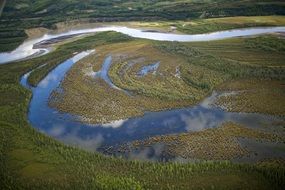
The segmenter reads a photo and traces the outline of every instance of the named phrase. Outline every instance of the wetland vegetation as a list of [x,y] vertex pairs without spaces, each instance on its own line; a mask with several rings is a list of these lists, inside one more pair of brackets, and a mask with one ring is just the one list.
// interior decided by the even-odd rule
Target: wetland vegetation
[[[134,39],[130,41],[96,48],[97,53],[81,61],[72,68],[63,81],[61,88],[64,92],[54,92],[49,105],[62,111],[82,116],[82,122],[98,124],[143,115],[145,111],[156,111],[173,108],[192,106],[200,102],[214,90],[225,92],[238,92],[225,96],[221,96],[213,105],[235,112],[261,113],[284,117],[284,89],[283,84],[284,78],[283,59],[284,61],[283,48],[284,40],[281,36],[271,35],[261,37],[241,38],[209,42],[193,42],[189,43],[167,42],[157,42]],[[246,156],[250,155],[245,145],[241,146],[240,137],[266,144],[271,142],[277,147],[284,146],[283,131],[283,123],[274,124],[266,134],[262,133],[264,126],[261,121],[257,129],[253,130],[246,127],[233,124],[229,124],[217,129],[211,129],[196,133],[191,132],[180,135],[168,135],[160,137],[151,137],[146,140],[136,141],[118,146],[105,147],[104,152],[108,154],[129,154],[133,152],[144,152],[146,147],[156,146],[156,144],[163,144],[166,158],[172,156],[190,159],[245,160]],[[130,93],[130,95],[113,88],[100,79],[93,77],[88,73],[99,70],[107,55],[112,55],[113,59],[109,75],[114,84]],[[138,75],[142,68],[157,62],[160,62],[155,72],[151,72],[142,77]],[[254,155],[263,154],[260,150],[253,148]],[[270,53],[275,55],[275,61],[268,56]],[[248,160],[258,160],[259,156],[254,156]],[[260,44],[254,49],[252,48],[254,44]],[[277,139],[276,132],[280,135]],[[232,54],[224,54],[228,51]],[[194,140],[193,136],[199,138]],[[269,39],[273,43],[268,43]],[[264,101],[260,101],[261,96]]]
[[[38,57],[32,56],[27,59],[0,65],[0,189],[251,189],[282,189],[285,185],[285,119],[285,43],[284,32],[201,42],[170,42],[141,39],[110,31],[68,38],[48,45],[53,48],[48,54]],[[158,32],[198,34],[238,28],[265,26],[285,26],[285,5],[283,1],[260,1],[252,0],[242,1],[208,0],[146,1],[60,0],[56,4],[49,1],[11,0],[0,2],[0,10],[4,7],[0,22],[0,52],[13,50],[26,39],[40,35],[52,29],[63,30],[93,26],[119,25]],[[77,125],[88,124],[91,129],[85,131],[72,125],[66,127],[64,132],[60,125],[47,133],[31,122],[31,106],[35,90],[50,73],[73,57],[86,50],[96,50],[77,62],[69,63],[71,67],[58,83],[58,87],[54,89],[45,103],[52,110],[52,114],[71,114]],[[92,128],[103,127],[109,134],[120,133],[121,122],[128,122],[134,126],[126,125],[130,136],[135,135],[126,142],[100,147],[100,153],[77,148],[82,139],[72,139],[72,127],[82,136],[92,132]],[[162,125],[169,128],[155,128],[157,124],[151,120],[144,125],[150,125],[144,133],[148,136],[141,139],[139,135],[135,136],[136,125],[144,115],[156,117],[166,111],[181,112],[181,118],[188,126],[190,130],[167,133],[170,128],[174,131],[182,124],[171,122],[171,117]],[[74,143],[68,143],[52,137],[65,132]],[[27,83],[33,88],[27,89],[21,85],[22,76],[29,72]],[[84,143],[90,147],[98,146],[88,137]],[[152,130],[159,130],[161,135],[153,135]],[[44,125],[52,125],[49,120],[43,120]],[[152,159],[153,154],[163,159]],[[217,118],[226,123],[215,122]],[[193,116],[192,121],[185,113]],[[50,82],[58,80],[52,77]],[[209,114],[211,108],[215,114]],[[109,66],[107,57],[111,61]]]
[[[64,93],[54,93],[50,103],[61,111],[78,114],[82,116],[91,123],[104,123],[110,121],[127,118],[143,114],[145,110],[154,111],[176,107],[183,107],[196,104],[225,81],[243,78],[257,78],[270,79],[271,83],[284,80],[283,60],[285,59],[283,51],[284,40],[277,36],[269,36],[246,39],[235,39],[210,42],[188,43],[164,42],[155,42],[144,40],[133,40],[126,42],[103,46],[96,49],[97,53],[80,62],[74,66],[64,79],[62,86]],[[87,73],[100,70],[102,64],[107,55],[112,55],[113,59],[109,74],[111,79],[116,86],[129,92],[133,95],[129,96],[121,91],[107,87],[108,85],[99,79],[95,79]],[[160,64],[155,74],[149,74],[143,77],[138,77],[137,74],[142,67],[159,61]],[[279,109],[273,106],[268,106],[276,112],[282,112],[283,94],[284,90],[281,81],[280,84],[279,96],[274,95],[275,104]],[[252,49],[252,44],[258,43],[263,38],[273,43],[267,43],[263,41],[265,48],[258,48]],[[176,76],[177,68],[181,72],[180,76]],[[231,46],[230,53],[225,53],[230,45]],[[223,88],[224,91],[229,91],[234,89],[229,89]],[[273,60],[269,54],[275,55]],[[270,99],[271,96],[264,95]],[[250,59],[246,56],[250,54]],[[93,99],[91,104],[89,99]]]
[[[43,63],[43,59],[48,58],[52,54],[43,56],[43,57],[17,63],[1,65],[1,72],[6,74],[1,76],[1,163],[1,186],[6,189],[13,189],[22,188],[26,189],[55,188],[67,189],[76,187],[86,189],[94,188],[99,189],[166,189],[177,188],[182,189],[211,188],[218,189],[232,187],[246,188],[250,187],[253,189],[281,188],[284,184],[284,168],[282,166],[283,161],[264,161],[257,164],[235,164],[227,161],[191,163],[187,164],[169,163],[165,164],[134,161],[128,161],[117,158],[106,157],[97,153],[91,153],[61,144],[50,138],[39,133],[30,127],[26,119],[27,109],[31,96],[31,92],[20,86],[19,81],[21,75]],[[110,39],[108,35],[117,35],[113,33],[109,34],[104,33],[96,35],[92,38],[100,39],[104,43]],[[61,47],[72,47],[76,50],[80,50],[81,43],[77,42],[78,47],[67,44]],[[90,42],[90,36],[89,40],[82,40],[82,45]],[[121,38],[121,34],[117,37]],[[59,49],[54,52],[61,51]],[[206,184],[204,180],[208,181]]]

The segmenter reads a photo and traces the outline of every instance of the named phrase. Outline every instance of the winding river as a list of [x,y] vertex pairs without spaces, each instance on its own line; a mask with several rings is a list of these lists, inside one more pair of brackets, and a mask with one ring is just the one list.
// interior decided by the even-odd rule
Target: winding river
[[[224,122],[230,121],[252,127],[258,127],[261,123],[265,125],[270,125],[275,122],[279,121],[279,119],[261,114],[237,113],[227,112],[221,109],[211,107],[211,103],[213,103],[218,96],[222,96],[227,94],[218,94],[216,91],[197,106],[181,109],[174,109],[169,111],[151,112],[146,112],[143,116],[116,121],[107,124],[91,125],[78,122],[79,116],[73,115],[66,113],[60,113],[56,110],[48,106],[48,100],[52,91],[58,88],[67,71],[71,68],[73,64],[94,51],[86,51],[79,54],[61,64],[48,74],[39,84],[36,88],[32,88],[26,81],[30,72],[23,76],[20,83],[27,88],[30,88],[33,92],[33,96],[30,105],[28,117],[31,124],[40,131],[65,143],[81,147],[88,150],[96,151],[103,147],[116,145],[117,144],[135,140],[139,140],[154,136],[161,135],[174,134],[192,131],[199,131],[208,128],[213,128],[219,126]],[[107,72],[108,70],[102,71]]]
[[216,32],[204,34],[190,35],[174,34],[170,33],[150,32],[142,30],[119,26],[111,26],[109,27],[101,27],[89,29],[73,30],[66,32],[58,34],[46,34],[39,38],[28,40],[26,41],[13,51],[11,52],[0,53],[0,64],[11,62],[42,55],[49,53],[52,49],[40,47],[36,46],[43,42],[50,40],[55,40],[59,38],[64,38],[70,36],[74,36],[105,31],[114,31],[122,33],[128,35],[132,37],[141,38],[160,41],[173,41],[184,42],[205,41],[218,40],[236,37],[243,36],[247,36],[258,35],[268,33],[281,32],[285,32],[285,27],[264,27],[252,28],[238,29]]
[[[59,90],[60,83],[72,65],[90,54],[94,53],[94,50],[89,50],[78,54],[62,63],[53,70],[34,88],[29,85],[27,81],[29,75],[32,71],[24,75],[20,81],[23,86],[32,90],[33,94],[29,109],[28,118],[33,127],[46,134],[67,144],[76,146],[93,151],[100,151],[103,147],[112,146],[118,144],[135,140],[139,140],[159,135],[175,134],[192,131],[199,131],[204,129],[218,127],[223,123],[230,121],[252,127],[257,127],[261,125],[271,125],[282,120],[282,119],[261,114],[235,113],[228,112],[211,106],[217,97],[226,95],[215,92],[198,105],[187,108],[156,112],[146,112],[143,116],[116,121],[106,124],[91,125],[78,122],[81,117],[65,113],[61,113],[54,109],[48,106],[48,100],[53,90]],[[214,40],[234,37],[239,36],[246,36],[266,33],[271,32],[285,32],[285,27],[263,28],[254,28],[250,29],[226,31],[200,35],[182,35],[159,33],[143,32],[140,30],[123,27],[109,27],[107,28],[101,28],[85,30],[71,31],[67,33],[56,35],[46,35],[38,39],[27,41],[12,52],[1,54],[0,59],[2,63],[13,61],[25,58],[41,51],[48,53],[48,49],[33,49],[33,45],[42,41],[66,35],[88,33],[93,32],[114,30],[135,37],[159,40],[178,41],[201,41]],[[107,56],[105,63],[100,72],[95,75],[105,78],[107,83],[113,84],[108,79],[108,72],[112,58]]]

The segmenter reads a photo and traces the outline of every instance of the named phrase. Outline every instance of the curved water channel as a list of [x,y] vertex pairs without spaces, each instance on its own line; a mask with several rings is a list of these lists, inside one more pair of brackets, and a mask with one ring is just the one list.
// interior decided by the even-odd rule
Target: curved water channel
[[[20,81],[23,86],[32,90],[33,96],[30,105],[28,116],[30,122],[35,128],[44,133],[67,144],[78,146],[85,149],[93,151],[104,151],[103,147],[113,146],[122,143],[129,142],[135,140],[141,140],[150,137],[160,135],[175,134],[192,131],[199,131],[204,129],[218,127],[224,122],[230,121],[252,127],[257,127],[261,125],[269,125],[281,119],[260,114],[238,113],[231,113],[217,108],[211,107],[211,104],[217,97],[226,94],[219,94],[215,92],[198,105],[187,108],[156,112],[146,112],[143,116],[116,121],[106,124],[91,125],[78,122],[81,117],[65,113],[60,113],[55,109],[48,107],[48,100],[53,90],[60,90],[60,83],[63,79],[66,73],[76,62],[94,52],[94,51],[86,51],[78,54],[72,58],[62,63],[53,70],[40,82],[38,86],[34,88],[29,85],[27,79],[31,72],[24,75]],[[106,67],[102,67],[101,73],[106,73],[106,78],[112,60],[109,55],[105,61]],[[110,79],[106,79],[111,87],[113,87]]]
[[224,39],[242,36],[249,36],[275,32],[285,32],[285,27],[264,27],[252,28],[238,29],[216,32],[205,34],[189,35],[175,34],[169,33],[151,32],[142,30],[119,26],[111,26],[107,27],[100,27],[89,29],[73,30],[66,32],[58,34],[46,34],[39,38],[28,40],[26,41],[13,51],[9,52],[0,53],[0,64],[21,60],[38,56],[43,55],[48,53],[52,50],[44,47],[43,44],[49,44],[58,41],[63,40],[68,38],[85,34],[106,31],[114,31],[122,33],[128,35],[132,37],[141,38],[160,41],[173,41],[184,42],[203,41],[207,41]]

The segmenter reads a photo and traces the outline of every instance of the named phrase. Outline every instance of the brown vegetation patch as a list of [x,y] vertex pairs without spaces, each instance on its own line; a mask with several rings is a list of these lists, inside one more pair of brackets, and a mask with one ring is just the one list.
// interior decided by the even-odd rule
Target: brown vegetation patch
[[216,103],[216,105],[221,106],[229,111],[234,112],[245,112],[262,113],[266,114],[275,115],[285,116],[285,84],[281,81],[265,80],[261,80],[253,79],[251,80],[241,80],[231,81],[222,85],[216,89],[223,91],[240,91],[236,95],[220,97]]
[[[120,119],[142,115],[146,110],[151,111],[155,111],[179,107],[183,107],[193,105],[202,99],[208,92],[190,85],[180,78],[175,76],[176,71],[176,67],[180,65],[188,68],[186,60],[179,57],[163,53],[153,47],[149,41],[138,40],[126,43],[120,43],[98,47],[95,54],[88,57],[74,65],[68,73],[62,83],[63,93],[54,91],[50,99],[50,105],[64,112],[72,113],[81,116],[83,121],[90,123],[104,123]],[[100,78],[94,78],[89,74],[100,70],[105,59],[108,55],[112,55],[112,65],[109,72],[109,75],[114,84],[120,88],[132,93],[128,95],[122,91],[112,88]],[[137,74],[141,67],[159,61],[161,62],[156,74],[151,73],[143,77],[138,77]],[[126,65],[133,60],[139,62],[126,70]],[[194,77],[200,72],[190,73]],[[199,68],[193,65],[193,71],[197,70]],[[209,72],[205,71],[206,75]]]

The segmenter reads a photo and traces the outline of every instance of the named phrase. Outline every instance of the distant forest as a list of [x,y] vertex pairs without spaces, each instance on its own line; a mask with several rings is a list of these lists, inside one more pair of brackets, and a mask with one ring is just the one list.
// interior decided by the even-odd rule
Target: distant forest
[[91,18],[95,21],[112,21],[135,20],[154,20],[152,19],[182,20],[192,18],[202,18],[217,17],[249,15],[285,15],[285,2],[281,0],[277,1],[261,0],[179,0],[173,1],[151,0],[83,0],[56,0],[9,0],[7,2],[2,15],[2,20],[19,19],[43,19],[42,22],[47,25],[56,22],[68,19]]
[[153,0],[64,0],[8,0],[0,0],[3,10],[0,20],[0,52],[14,50],[27,36],[24,30],[28,28],[38,27],[55,28],[55,23],[76,20],[86,19],[91,22],[139,21],[176,20],[184,20],[206,18],[211,18],[235,16],[285,15],[285,1],[281,0],[277,1],[263,0],[177,0],[173,1]]

